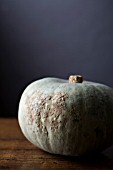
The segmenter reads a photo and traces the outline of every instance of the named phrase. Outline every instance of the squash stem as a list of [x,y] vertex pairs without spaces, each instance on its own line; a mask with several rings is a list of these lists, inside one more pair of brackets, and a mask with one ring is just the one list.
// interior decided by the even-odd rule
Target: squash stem
[[83,81],[83,76],[79,75],[72,75],[70,76],[69,77],[69,83],[82,83]]

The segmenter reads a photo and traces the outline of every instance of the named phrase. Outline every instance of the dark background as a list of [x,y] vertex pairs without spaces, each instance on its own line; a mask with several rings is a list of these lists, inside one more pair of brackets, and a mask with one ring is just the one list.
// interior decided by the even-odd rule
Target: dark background
[[0,0],[0,116],[17,116],[18,112],[18,103],[23,90],[31,82],[39,78],[50,76],[63,78],[67,78],[71,74],[83,74],[85,79],[103,83],[113,87],[113,0]]

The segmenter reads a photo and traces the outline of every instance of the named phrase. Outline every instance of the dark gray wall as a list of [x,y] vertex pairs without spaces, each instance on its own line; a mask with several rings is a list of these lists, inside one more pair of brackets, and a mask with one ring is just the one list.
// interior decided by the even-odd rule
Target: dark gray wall
[[0,116],[12,116],[17,115],[18,102],[23,89],[31,82],[42,77],[51,76],[66,78],[71,74],[80,74],[84,75],[85,79],[101,82],[110,86],[113,87],[113,16],[113,0],[0,0],[0,74],[1,78],[0,83]]

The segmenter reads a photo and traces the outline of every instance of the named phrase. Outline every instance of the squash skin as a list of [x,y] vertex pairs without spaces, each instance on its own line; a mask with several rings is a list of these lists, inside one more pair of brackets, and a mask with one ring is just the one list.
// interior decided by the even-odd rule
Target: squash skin
[[102,151],[109,147],[113,142],[113,128],[112,124],[113,120],[113,91],[110,87],[97,83],[85,81],[82,83],[75,83],[71,84],[66,80],[55,78],[45,78],[34,82],[30,84],[25,90],[22,95],[19,105],[19,112],[18,117],[19,123],[23,133],[29,141],[38,147],[48,152],[56,154],[75,156],[91,153],[91,152]]

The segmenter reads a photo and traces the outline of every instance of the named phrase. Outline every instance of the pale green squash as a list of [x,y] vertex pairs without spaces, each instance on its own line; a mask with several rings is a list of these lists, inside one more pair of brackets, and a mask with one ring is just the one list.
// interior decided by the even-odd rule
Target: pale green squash
[[23,93],[19,105],[19,113],[18,117],[20,126],[24,135],[25,135],[28,140],[38,147],[48,152],[56,154],[69,155],[74,156],[86,154],[92,152],[98,151],[102,151],[113,144],[113,89],[107,86],[97,83],[86,81],[82,81],[82,76],[70,76],[69,80],[70,81],[56,78],[45,78],[34,82],[27,87]]

